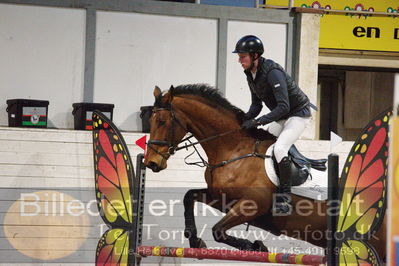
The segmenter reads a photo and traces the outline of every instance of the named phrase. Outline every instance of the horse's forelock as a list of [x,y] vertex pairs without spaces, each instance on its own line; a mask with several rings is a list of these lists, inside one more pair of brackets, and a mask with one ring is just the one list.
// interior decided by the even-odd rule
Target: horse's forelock
[[163,91],[160,95],[155,98],[154,107],[162,108],[169,107],[170,105],[170,103],[165,101],[164,98],[165,95],[169,92],[171,91],[169,90],[165,91]]
[[158,108],[162,107],[162,95],[159,95],[159,96],[155,98],[154,107],[158,107]]

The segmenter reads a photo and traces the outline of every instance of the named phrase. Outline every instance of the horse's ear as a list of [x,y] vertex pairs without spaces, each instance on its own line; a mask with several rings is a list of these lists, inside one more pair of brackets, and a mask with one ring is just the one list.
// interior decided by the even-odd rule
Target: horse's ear
[[174,88],[172,84],[168,92],[164,95],[164,100],[165,98],[166,102],[171,102],[173,98],[173,96]]
[[172,84],[169,90],[172,96],[174,95],[174,89],[175,89],[173,85]]
[[157,86],[155,86],[153,93],[155,98],[157,98],[161,95],[161,91],[159,87]]

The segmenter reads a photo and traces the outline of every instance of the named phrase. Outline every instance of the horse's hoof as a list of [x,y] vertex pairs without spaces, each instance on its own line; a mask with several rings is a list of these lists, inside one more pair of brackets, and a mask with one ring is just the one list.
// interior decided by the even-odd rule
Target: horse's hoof
[[258,240],[256,240],[255,242],[254,240],[253,246],[253,250],[263,252],[269,252],[268,248],[264,245],[262,241]]
[[190,247],[191,248],[207,248],[207,247],[204,241],[200,238],[195,238],[197,239],[189,239]]

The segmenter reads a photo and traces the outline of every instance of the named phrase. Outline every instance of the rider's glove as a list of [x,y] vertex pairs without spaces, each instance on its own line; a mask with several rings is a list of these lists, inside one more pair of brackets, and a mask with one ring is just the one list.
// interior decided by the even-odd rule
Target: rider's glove
[[249,119],[251,120],[244,121],[241,126],[242,128],[247,129],[255,128],[261,124],[256,120],[254,119]]

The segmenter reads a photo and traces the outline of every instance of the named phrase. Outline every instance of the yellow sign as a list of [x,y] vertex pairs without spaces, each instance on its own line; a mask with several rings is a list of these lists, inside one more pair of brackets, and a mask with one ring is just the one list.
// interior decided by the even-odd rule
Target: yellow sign
[[[360,15],[345,13],[341,14],[331,13],[324,14],[321,19],[320,38],[319,48],[363,50],[388,51],[399,52],[399,2],[396,0],[381,0],[377,1],[373,0],[322,0],[318,1],[308,0],[303,0],[299,1],[295,1],[295,6],[300,7],[316,8],[340,10],[349,10],[392,13],[392,16],[380,16],[365,14]],[[269,5],[287,6],[287,0],[268,0],[265,2]]]

